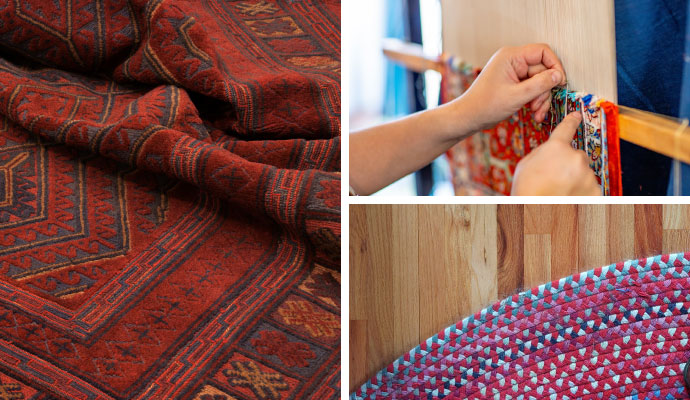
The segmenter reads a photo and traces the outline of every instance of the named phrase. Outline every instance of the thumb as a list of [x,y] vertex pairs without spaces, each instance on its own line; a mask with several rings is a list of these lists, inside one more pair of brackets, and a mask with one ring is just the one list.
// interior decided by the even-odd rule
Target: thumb
[[542,94],[550,90],[561,82],[562,76],[560,71],[554,69],[550,69],[541,72],[528,79],[523,81],[518,84],[518,93],[522,104],[528,103]]
[[582,117],[580,111],[576,111],[567,115],[563,120],[554,130],[549,139],[549,141],[560,141],[569,144],[573,139],[575,132],[582,121]]

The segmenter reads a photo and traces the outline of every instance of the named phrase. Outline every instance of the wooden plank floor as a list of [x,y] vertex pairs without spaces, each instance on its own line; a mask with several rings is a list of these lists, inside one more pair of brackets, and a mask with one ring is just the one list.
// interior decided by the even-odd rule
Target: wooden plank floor
[[690,250],[690,206],[682,205],[350,205],[350,390],[354,389],[393,360],[440,330],[485,307],[524,288],[528,288],[582,271],[623,260]]

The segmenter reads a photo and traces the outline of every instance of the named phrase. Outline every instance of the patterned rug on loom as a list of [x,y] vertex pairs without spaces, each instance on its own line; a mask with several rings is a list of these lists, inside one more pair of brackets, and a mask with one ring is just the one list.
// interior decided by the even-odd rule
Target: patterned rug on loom
[[32,0],[0,3],[0,399],[187,399],[206,400],[339,398],[340,383],[340,1],[270,1],[74,0],[63,2]]
[[673,400],[690,398],[684,384],[683,371],[690,357],[690,322],[688,314],[690,303],[690,253],[679,253],[617,263],[552,282],[510,297],[459,322],[427,340],[385,368],[350,396],[351,400],[368,399],[548,399],[552,400],[579,399],[654,399]]
[[[572,146],[585,152],[603,195],[622,195],[622,188],[618,120],[618,105],[586,93],[569,91],[565,86],[552,89],[551,106],[544,122],[536,122],[532,111],[527,104],[507,119],[500,122],[493,128],[482,130],[461,141],[450,149],[447,153],[456,195],[510,195],[514,175],[518,162],[547,140],[552,132],[568,113],[577,112],[582,114],[582,121],[572,141]],[[455,57],[444,54],[439,58],[443,63],[441,92],[442,102],[448,102],[462,95],[479,75],[480,71]]]

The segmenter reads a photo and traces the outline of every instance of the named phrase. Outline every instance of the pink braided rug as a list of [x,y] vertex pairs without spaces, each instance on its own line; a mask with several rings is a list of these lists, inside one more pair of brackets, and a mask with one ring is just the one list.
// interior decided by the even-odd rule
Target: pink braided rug
[[657,399],[672,400],[689,398],[683,379],[683,370],[690,356],[688,309],[690,305],[690,253],[679,253],[617,263],[552,282],[507,298],[459,322],[427,340],[382,370],[349,397],[353,399],[512,399],[516,400],[557,399]]

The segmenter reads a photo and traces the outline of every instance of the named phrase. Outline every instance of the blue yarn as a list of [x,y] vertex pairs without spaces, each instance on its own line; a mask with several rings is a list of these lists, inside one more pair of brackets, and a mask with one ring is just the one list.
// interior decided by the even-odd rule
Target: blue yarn
[[592,95],[590,94],[589,94],[582,98],[582,99],[585,106],[589,106],[589,104],[592,99]]

